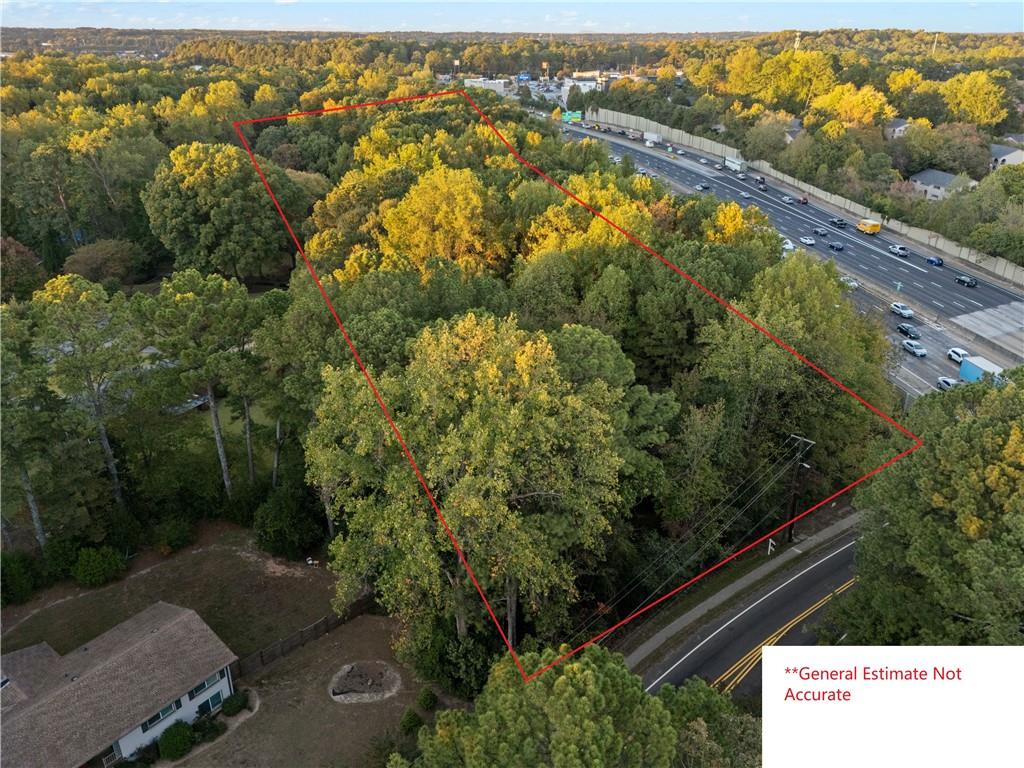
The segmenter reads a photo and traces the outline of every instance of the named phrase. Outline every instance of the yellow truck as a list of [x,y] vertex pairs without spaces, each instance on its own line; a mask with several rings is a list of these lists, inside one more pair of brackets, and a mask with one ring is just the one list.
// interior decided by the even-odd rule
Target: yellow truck
[[881,229],[881,223],[872,219],[861,219],[856,226],[860,232],[871,235],[879,233]]

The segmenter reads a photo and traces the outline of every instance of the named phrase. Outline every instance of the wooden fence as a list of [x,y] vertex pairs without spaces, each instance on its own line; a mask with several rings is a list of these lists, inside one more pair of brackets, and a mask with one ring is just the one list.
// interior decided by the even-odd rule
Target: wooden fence
[[268,665],[308,643],[324,635],[355,617],[367,612],[373,603],[372,595],[365,595],[351,604],[342,616],[333,613],[326,615],[309,625],[231,664],[231,672],[234,679],[246,678],[260,671]]

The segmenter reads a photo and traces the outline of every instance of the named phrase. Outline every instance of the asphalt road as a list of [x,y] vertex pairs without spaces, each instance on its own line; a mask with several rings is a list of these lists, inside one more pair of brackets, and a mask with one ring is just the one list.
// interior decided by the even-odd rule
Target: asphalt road
[[744,697],[759,695],[761,682],[760,657],[762,645],[817,645],[813,628],[832,598],[853,586],[854,553],[859,533],[849,532],[810,562],[776,576],[751,596],[689,638],[665,660],[644,674],[645,687],[652,693],[667,682],[678,686],[693,676],[698,676],[713,684],[721,691]]
[[[992,351],[1005,355],[1007,364],[1024,361],[1024,295],[991,281],[977,272],[950,266],[933,266],[926,263],[926,255],[916,246],[884,231],[876,235],[865,235],[856,230],[854,220],[842,229],[828,222],[840,214],[815,204],[783,203],[782,196],[799,199],[799,193],[781,187],[767,179],[767,191],[757,190],[756,172],[748,173],[744,181],[728,169],[716,170],[713,165],[723,159],[705,156],[686,148],[682,156],[657,148],[652,149],[618,135],[568,126],[568,134],[574,138],[590,137],[607,141],[614,155],[632,155],[635,165],[690,191],[698,184],[709,185],[707,193],[745,205],[755,205],[765,213],[781,234],[799,247],[835,261],[840,270],[892,300],[897,299],[909,305],[921,319],[948,330],[946,335],[956,341],[948,346],[968,347],[971,340],[980,337],[997,345]],[[971,289],[953,282],[956,274],[974,275],[979,284]],[[896,244],[908,246],[912,254],[905,258],[889,253],[888,247]],[[843,251],[829,250],[827,242],[843,243]],[[814,245],[800,244],[799,237],[813,237]],[[813,234],[814,228],[825,229],[827,236]]]

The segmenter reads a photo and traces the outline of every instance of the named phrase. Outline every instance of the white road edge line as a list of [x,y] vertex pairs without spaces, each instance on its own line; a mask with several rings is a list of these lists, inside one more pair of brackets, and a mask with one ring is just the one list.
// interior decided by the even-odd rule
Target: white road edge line
[[677,661],[667,670],[647,687],[644,691],[649,692],[685,660],[727,627],[765,600],[769,598],[822,563],[857,543],[861,539],[858,537],[819,560],[774,589],[746,608],[716,630]]

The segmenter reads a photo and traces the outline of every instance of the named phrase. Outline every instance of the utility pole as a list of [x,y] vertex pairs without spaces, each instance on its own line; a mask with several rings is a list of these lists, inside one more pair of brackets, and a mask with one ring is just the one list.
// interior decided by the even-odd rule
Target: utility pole
[[939,32],[936,32],[933,40],[933,44],[932,48],[931,55],[934,58],[936,51],[937,44],[939,36]]
[[[789,511],[786,519],[792,520],[796,515],[797,500],[799,493],[803,488],[803,481],[806,475],[806,470],[810,469],[810,465],[804,462],[807,452],[815,445],[814,441],[795,435],[790,436],[800,442],[800,446],[791,477],[790,488]],[[787,527],[787,543],[793,543],[795,534],[795,522]]]

